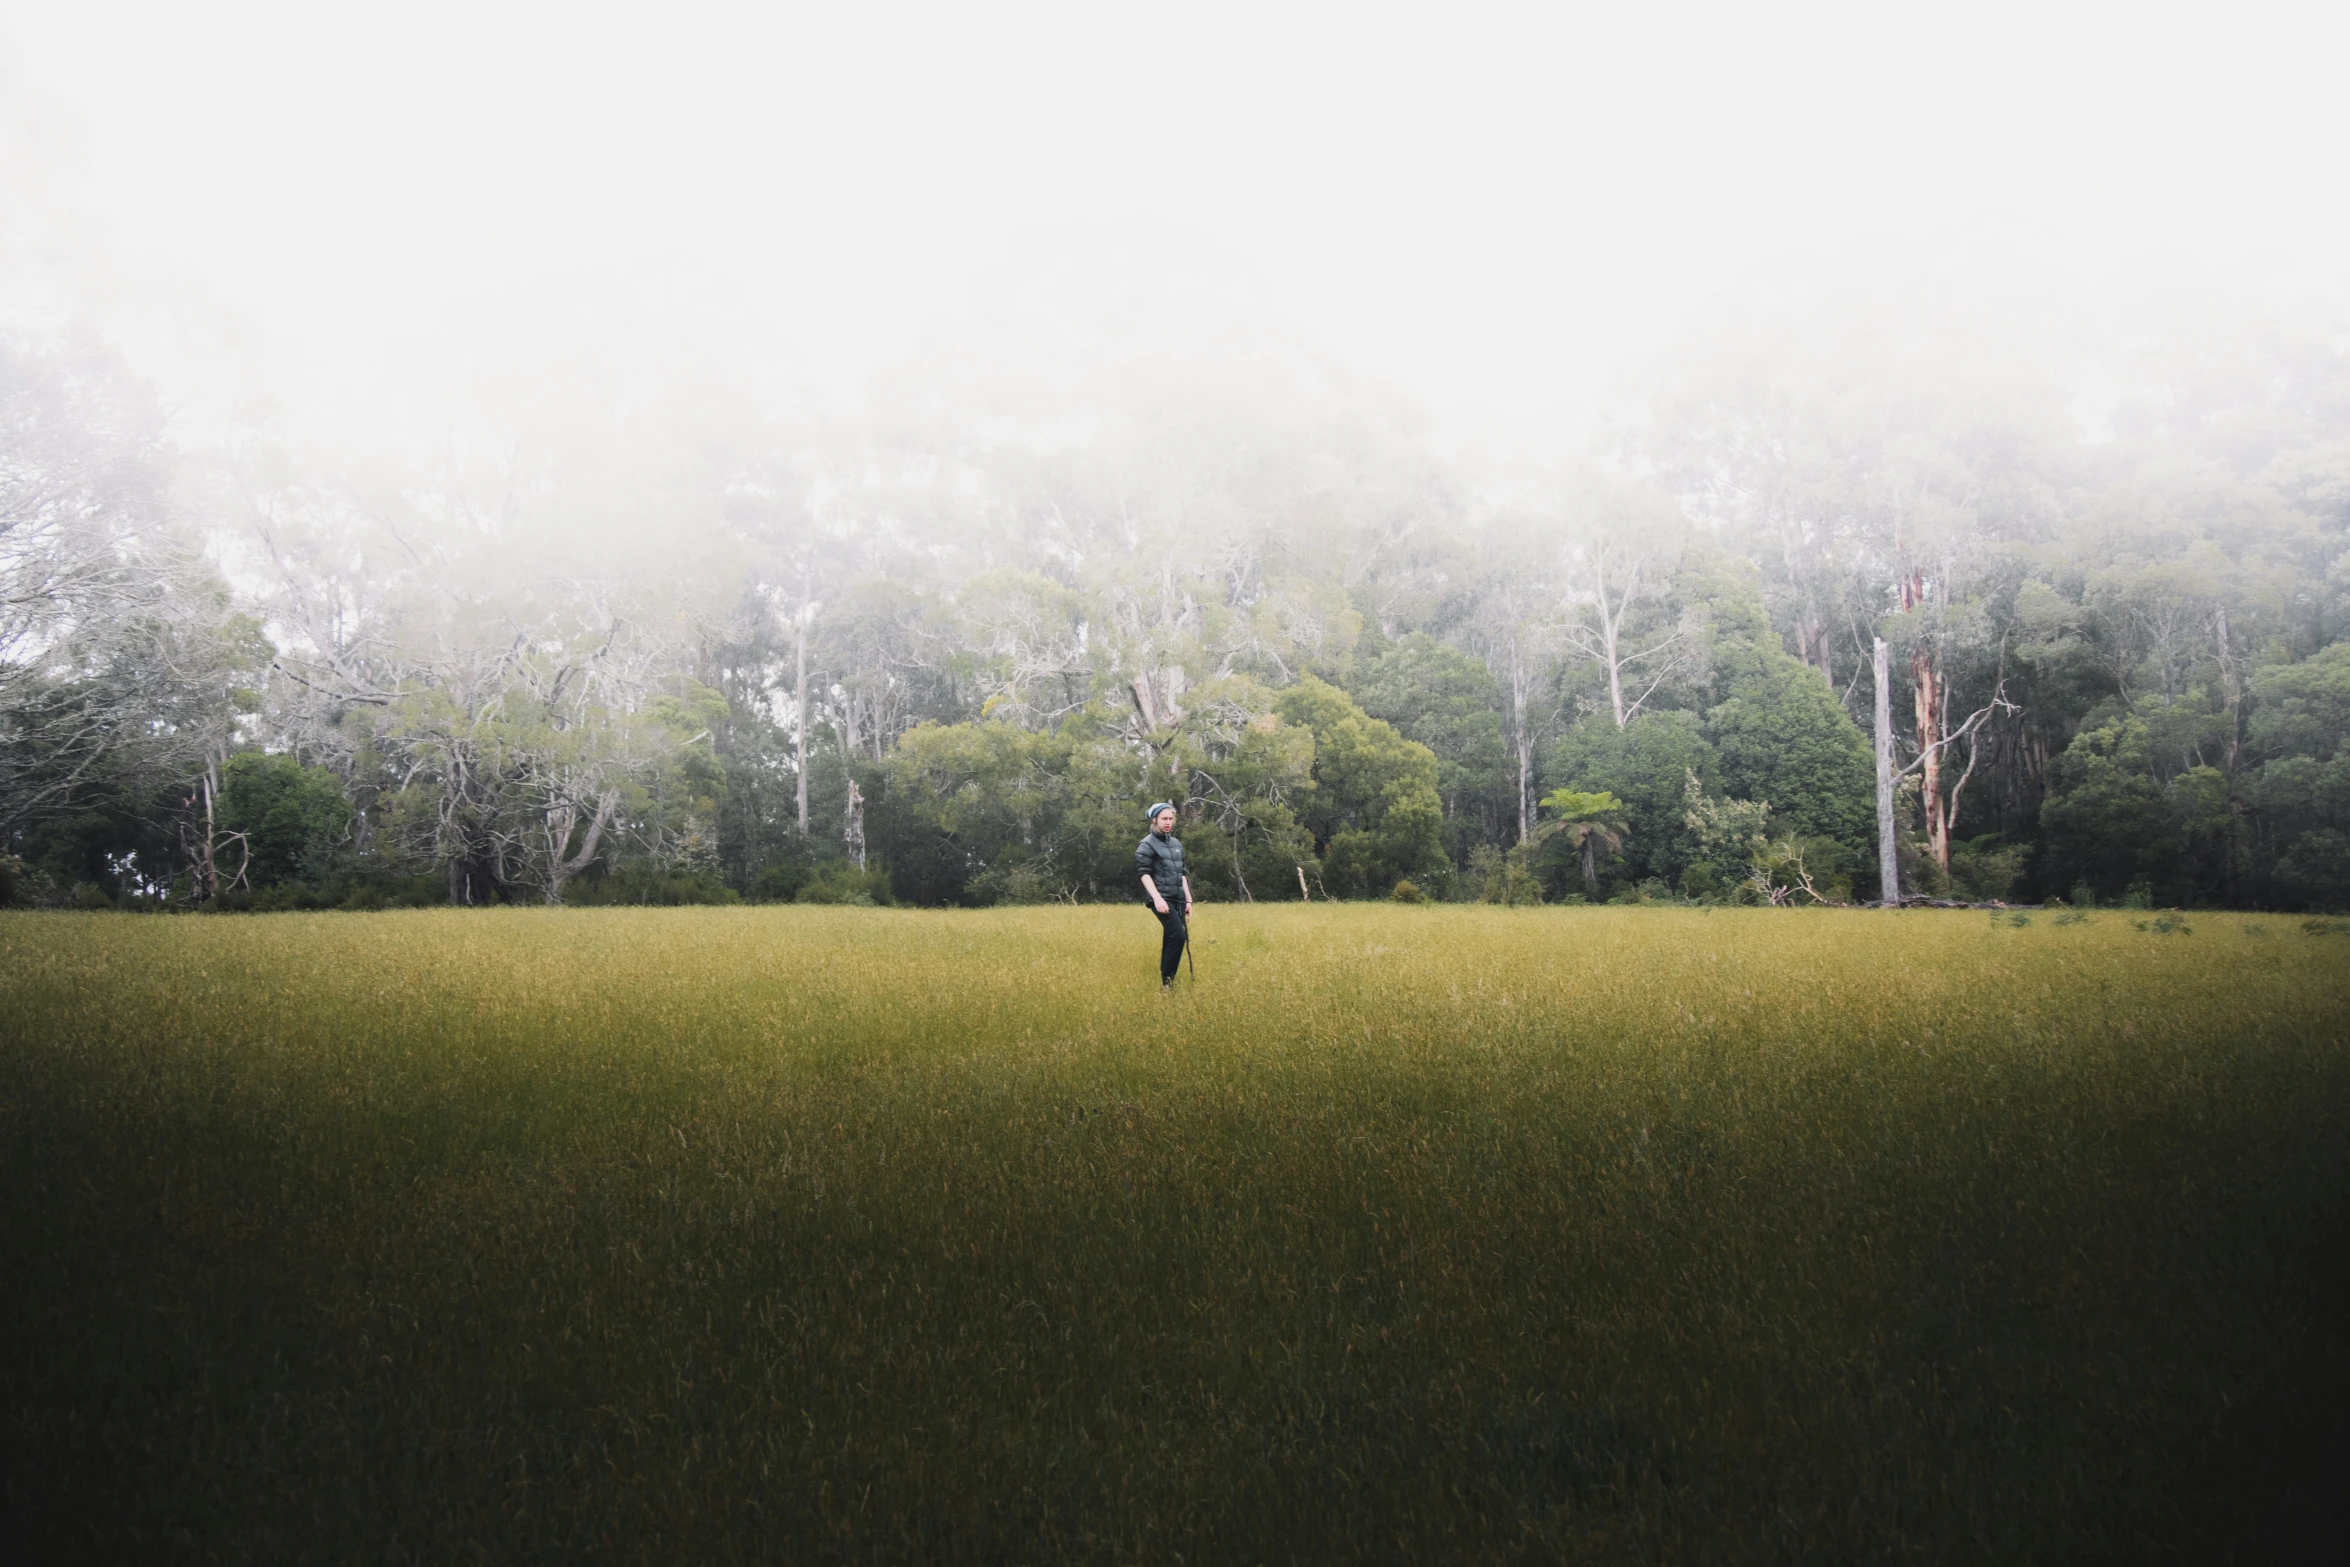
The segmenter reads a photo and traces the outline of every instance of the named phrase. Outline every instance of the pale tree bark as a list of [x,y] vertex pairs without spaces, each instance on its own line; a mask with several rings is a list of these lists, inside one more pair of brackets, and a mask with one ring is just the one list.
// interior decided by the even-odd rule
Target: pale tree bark
[[1884,638],[1876,637],[1873,650],[1874,692],[1874,739],[1877,795],[1877,819],[1882,902],[1886,907],[1898,907],[1900,902],[1896,821],[1894,803],[1893,736],[1889,687],[1890,673],[1889,649]]
[[[1580,559],[1586,579],[1569,604],[1591,610],[1592,621],[1571,621],[1566,630],[1567,643],[1604,670],[1607,679],[1612,717],[1621,730],[1677,667],[1675,659],[1658,660],[1684,640],[1678,629],[1657,638],[1641,638],[1645,646],[1627,647],[1627,621],[1635,604],[1654,596],[1659,584],[1650,579],[1642,558],[1616,559],[1616,549],[1605,540],[1593,544]],[[1627,702],[1626,681],[1639,680],[1644,672],[1647,684]]]
[[1518,842],[1530,841],[1534,830],[1535,805],[1533,783],[1537,723],[1536,696],[1558,627],[1546,610],[1557,602],[1552,589],[1528,579],[1529,573],[1504,569],[1491,582],[1477,629],[1487,667],[1503,689],[1508,705],[1508,739],[1516,766]]
[[804,592],[797,620],[794,731],[797,827],[802,837],[806,836],[809,824],[807,740],[808,688],[807,682],[808,642],[812,606]]
[[[218,801],[221,790],[221,770],[226,758],[225,748],[208,749],[202,764],[198,786],[203,804],[203,837],[193,858],[194,902],[208,902],[230,888],[244,885],[251,858],[249,837],[244,833],[224,830],[218,822]],[[243,855],[234,875],[226,878],[225,886],[219,869],[223,845],[234,844]]]
[[[1912,650],[1909,659],[1922,806],[1927,844],[1938,866],[1946,873],[1949,867],[1949,835],[1954,811],[1944,799],[1940,763],[1945,741],[1942,732],[1946,703],[1939,654],[1923,643]],[[1921,573],[1912,572],[1899,585],[1899,607],[1904,613],[1924,607],[1927,589]]]
[[1525,843],[1531,839],[1534,828],[1534,809],[1532,785],[1533,737],[1528,715],[1533,675],[1521,641],[1514,634],[1509,640],[1507,681],[1512,702],[1513,728],[1512,742],[1516,764],[1518,807],[1518,842]]
[[1143,670],[1129,684],[1129,690],[1146,735],[1157,734],[1181,724],[1184,714],[1181,699],[1187,688],[1186,672],[1181,664],[1172,664],[1161,668]]
[[[1908,765],[1892,772],[1892,779],[1919,773],[1921,810],[1927,846],[1941,872],[1949,872],[1952,836],[1964,791],[1980,761],[1979,731],[1995,714],[2021,711],[2005,698],[2002,648],[2002,675],[1989,701],[1953,728],[1948,717],[1949,685],[1937,651],[1921,645],[1910,653],[1909,660],[1917,752]],[[1891,745],[1886,670],[1878,669],[1879,763],[1881,774],[1890,767]],[[1900,606],[1905,612],[1923,605],[1925,593],[1922,579],[1915,573],[1900,584]],[[1967,744],[1966,765],[1945,788],[1944,751],[1963,740]],[[1881,779],[1881,836],[1890,844],[1890,779]],[[1884,865],[1891,867],[1891,848],[1880,848]],[[1883,638],[1877,638],[1880,662],[1884,660]]]
[[616,791],[605,791],[598,798],[595,811],[577,853],[567,853],[570,838],[577,824],[578,813],[575,805],[568,802],[549,811],[547,825],[549,875],[545,887],[545,901],[550,905],[560,904],[564,887],[569,880],[593,862],[603,835],[615,812],[619,797]]
[[852,775],[848,782],[844,839],[849,857],[860,872],[866,870],[866,842],[864,824],[864,799]]

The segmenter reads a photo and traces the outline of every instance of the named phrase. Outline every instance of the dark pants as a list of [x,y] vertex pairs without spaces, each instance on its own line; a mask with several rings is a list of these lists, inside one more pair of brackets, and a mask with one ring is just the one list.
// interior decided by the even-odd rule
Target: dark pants
[[1186,920],[1181,899],[1169,899],[1168,910],[1164,915],[1154,912],[1162,925],[1161,975],[1163,984],[1172,980],[1181,964],[1187,940]]

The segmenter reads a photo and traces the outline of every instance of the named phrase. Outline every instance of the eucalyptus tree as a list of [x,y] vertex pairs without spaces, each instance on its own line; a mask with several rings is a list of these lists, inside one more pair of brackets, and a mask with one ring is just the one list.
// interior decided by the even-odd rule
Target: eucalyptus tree
[[[1085,595],[1077,589],[1038,573],[1003,568],[971,578],[955,597],[955,629],[971,663],[981,712],[1033,727],[1051,727],[1094,700],[1097,686],[1091,616]],[[1142,695],[1135,696],[1138,713],[1151,709]]]
[[126,873],[157,891],[169,878],[163,845],[174,804],[192,799],[216,817],[221,765],[254,708],[266,643],[203,555],[197,530],[172,497],[177,463],[162,439],[162,417],[146,390],[103,354],[84,349],[45,352],[0,342],[0,844],[61,855],[60,873],[77,879]]
[[1558,561],[1546,530],[1520,518],[1497,521],[1486,534],[1474,608],[1462,635],[1481,654],[1502,692],[1504,731],[1514,765],[1515,843],[1530,842],[1535,823],[1538,752],[1550,737],[1559,713],[1552,673],[1566,634]]
[[1565,650],[1592,665],[1604,681],[1608,710],[1617,728],[1622,729],[1692,657],[1696,635],[1672,602],[1671,588],[1683,546],[1685,516],[1669,496],[1649,488],[1592,475],[1579,488],[1580,516],[1561,571],[1566,611],[1558,631]]

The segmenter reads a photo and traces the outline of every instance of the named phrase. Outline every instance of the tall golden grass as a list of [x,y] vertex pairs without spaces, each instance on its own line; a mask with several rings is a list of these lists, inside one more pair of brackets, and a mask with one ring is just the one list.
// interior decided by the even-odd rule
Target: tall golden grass
[[1199,979],[1158,994],[1155,922],[1133,908],[924,913],[861,909],[515,910],[228,918],[0,915],[0,1325],[6,1337],[5,1498],[33,1541],[57,1558],[637,1560],[2218,1560],[2275,1524],[2308,1443],[2349,1389],[2350,940],[2254,917],[2016,923],[1963,913],[1210,906],[1197,919]]

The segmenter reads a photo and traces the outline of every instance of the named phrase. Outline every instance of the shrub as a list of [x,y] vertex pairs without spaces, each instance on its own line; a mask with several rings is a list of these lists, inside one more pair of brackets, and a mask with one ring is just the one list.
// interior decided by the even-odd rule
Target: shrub
[[811,867],[807,861],[795,857],[779,860],[765,865],[752,880],[748,890],[753,902],[792,902],[811,877]]
[[972,878],[967,885],[968,900],[980,906],[1001,905],[1033,905],[1056,901],[1061,893],[1049,876],[1049,868],[1023,863],[992,868]]
[[677,906],[739,904],[743,899],[716,877],[707,873],[666,870],[641,863],[627,864],[601,877],[576,879],[565,887],[563,900],[567,905],[590,906],[608,905]]
[[1974,901],[2004,901],[2010,897],[2024,870],[2028,847],[2021,845],[2007,845],[1996,832],[1954,846],[1950,866],[1950,881],[1954,895]]
[[861,871],[845,863],[836,863],[820,867],[799,891],[795,901],[804,904],[833,905],[886,906],[894,902],[887,872],[878,866]]
[[1539,881],[1528,868],[1523,846],[1505,852],[1486,844],[1473,851],[1469,874],[1479,901],[1511,906],[1540,904],[1544,899]]

